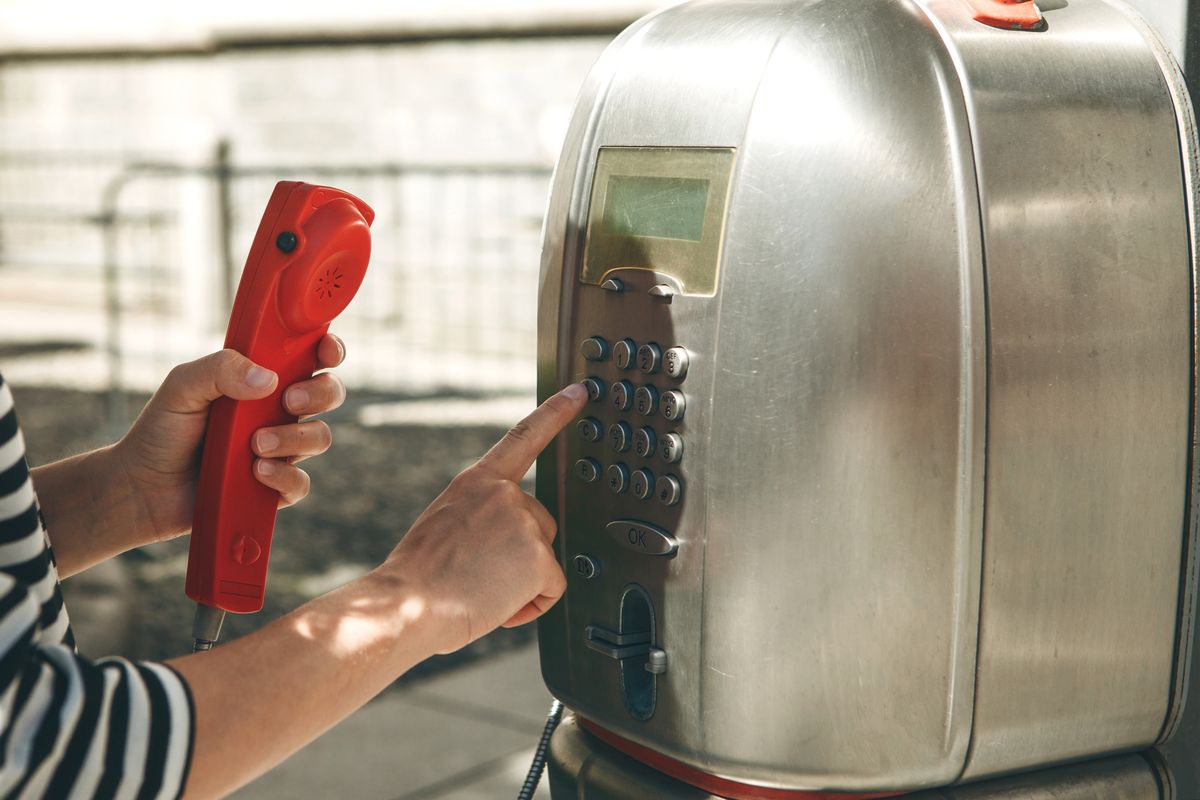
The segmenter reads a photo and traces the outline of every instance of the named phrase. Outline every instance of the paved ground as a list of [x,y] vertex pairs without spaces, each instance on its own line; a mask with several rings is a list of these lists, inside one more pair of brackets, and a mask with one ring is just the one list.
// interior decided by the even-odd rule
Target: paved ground
[[[304,797],[339,797],[360,800],[487,800],[515,798],[524,778],[551,699],[540,679],[536,646],[521,649],[388,691],[278,768],[233,796],[242,800],[291,800]],[[550,800],[544,781],[536,798]]]

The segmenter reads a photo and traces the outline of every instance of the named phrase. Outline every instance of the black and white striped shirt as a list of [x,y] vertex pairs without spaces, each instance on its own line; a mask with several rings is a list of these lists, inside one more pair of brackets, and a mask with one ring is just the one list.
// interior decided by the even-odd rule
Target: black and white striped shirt
[[0,798],[174,798],[181,794],[190,760],[193,716],[189,689],[181,677],[165,665],[110,658],[94,661],[77,655],[55,564],[31,480],[9,388],[0,376]]

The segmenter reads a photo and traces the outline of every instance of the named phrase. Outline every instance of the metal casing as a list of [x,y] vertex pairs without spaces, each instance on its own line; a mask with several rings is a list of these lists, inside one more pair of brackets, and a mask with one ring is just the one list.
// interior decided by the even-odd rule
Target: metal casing
[[[1194,591],[1192,500],[1194,124],[1173,63],[1153,34],[1124,6],[1103,0],[1042,3],[1048,28],[1037,32],[999,30],[976,22],[963,0],[742,1],[687,3],[646,18],[617,38],[587,79],[558,164],[546,223],[539,305],[539,395],[594,374],[608,382],[622,376],[582,359],[578,344],[589,335],[688,347],[687,417],[673,429],[685,439],[682,504],[668,508],[577,481],[570,468],[582,456],[610,463],[619,457],[568,432],[538,461],[538,495],[558,520],[568,594],[541,622],[542,666],[549,689],[582,715],[629,740],[721,778],[788,789],[874,790],[932,786],[1149,744],[1169,735],[1182,702]],[[630,273],[624,293],[579,283],[594,170],[601,147],[734,148],[736,155],[715,297],[676,296],[669,305],[645,293],[657,276]],[[624,707],[621,670],[583,641],[588,626],[618,627],[622,594],[630,584],[643,588],[654,606],[654,640],[670,660],[654,683],[653,714],[639,720]],[[673,559],[630,552],[606,534],[607,523],[633,517],[666,529],[679,541]],[[591,556],[602,570],[587,580],[568,569],[577,553]],[[622,414],[598,403],[587,411],[607,427]]]
[[[1122,755],[953,787],[944,787],[907,795],[903,800],[1182,800],[1187,796],[1179,792],[1170,767],[1154,750],[1142,753]],[[720,800],[718,796],[671,778],[624,755],[583,731],[569,714],[554,734],[550,745],[547,772],[552,797],[573,800],[628,800],[632,798],[653,798],[657,800]]]

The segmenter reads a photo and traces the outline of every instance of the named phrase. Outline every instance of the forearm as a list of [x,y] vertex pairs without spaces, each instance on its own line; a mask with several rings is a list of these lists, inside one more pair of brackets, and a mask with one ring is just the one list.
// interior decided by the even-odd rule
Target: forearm
[[190,797],[211,797],[226,794],[268,770],[364,704],[403,672],[437,651],[437,631],[432,630],[425,601],[396,578],[376,572],[313,601],[260,630],[205,653],[183,657],[170,663],[190,684],[195,706],[195,738],[186,794]]
[[60,576],[66,577],[120,553],[151,541],[153,536],[143,505],[116,456],[114,447],[110,446],[62,460],[33,470],[31,474],[58,565]]

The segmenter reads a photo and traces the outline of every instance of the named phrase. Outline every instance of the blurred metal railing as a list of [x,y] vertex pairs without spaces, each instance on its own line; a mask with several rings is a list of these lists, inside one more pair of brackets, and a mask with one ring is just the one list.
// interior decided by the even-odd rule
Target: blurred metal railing
[[114,399],[130,390],[151,390],[171,365],[219,346],[238,277],[262,210],[277,179],[296,179],[335,185],[359,195],[376,209],[372,265],[357,299],[333,327],[349,341],[350,354],[341,374],[352,387],[399,394],[530,392],[532,387],[540,229],[550,172],[545,166],[497,164],[235,164],[222,144],[211,158],[196,163],[154,158],[104,158],[36,153],[0,155],[0,341],[69,340],[80,347],[46,364],[46,382],[66,382],[111,391]]

